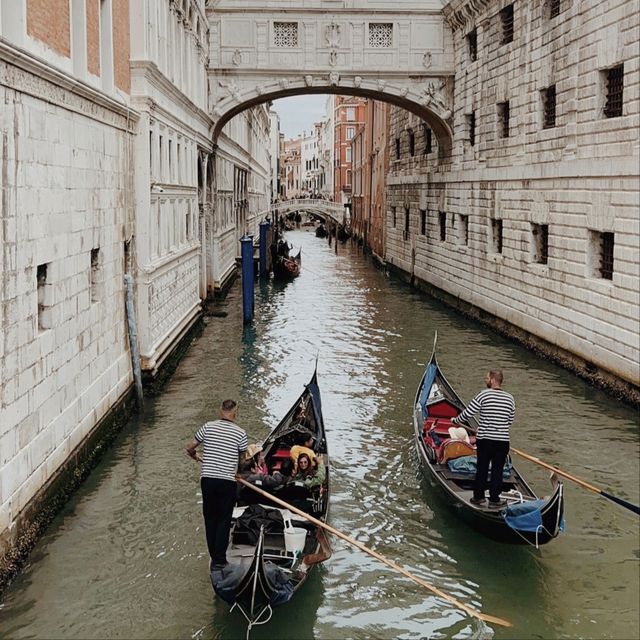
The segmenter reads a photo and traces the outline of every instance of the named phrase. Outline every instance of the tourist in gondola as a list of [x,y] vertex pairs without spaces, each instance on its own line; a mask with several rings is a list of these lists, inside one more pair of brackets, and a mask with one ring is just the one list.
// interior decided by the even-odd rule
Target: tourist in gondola
[[477,466],[472,503],[478,505],[484,504],[486,500],[485,495],[489,465],[491,465],[491,478],[489,488],[489,507],[502,507],[506,505],[506,501],[500,499],[504,467],[509,451],[509,432],[515,416],[515,401],[512,395],[502,389],[503,375],[501,369],[492,369],[484,376],[487,388],[476,395],[464,411],[450,421],[455,424],[459,424],[475,414],[479,414],[478,422],[479,426],[476,436],[477,456]]
[[295,478],[302,481],[306,487],[310,489],[316,487],[321,486],[324,482],[326,478],[326,469],[321,459],[317,459],[315,464],[312,463],[310,457],[305,453],[301,453],[298,458],[298,468]]
[[[203,501],[203,513],[206,537],[212,568],[221,568],[227,564],[226,555],[233,511],[236,501],[237,487],[235,478],[240,458],[248,448],[246,432],[236,424],[237,414],[237,403],[230,398],[222,403],[220,410],[220,419],[205,423],[197,432],[194,438],[186,447],[187,454],[196,461],[201,463],[201,485]],[[204,446],[202,456],[196,451],[200,445]]]
[[312,432],[306,431],[299,435],[299,444],[293,446],[290,450],[289,454],[294,466],[294,470],[297,471],[297,465],[299,456],[303,454],[307,456],[312,463],[315,463],[316,459],[316,455],[313,449],[314,438]]

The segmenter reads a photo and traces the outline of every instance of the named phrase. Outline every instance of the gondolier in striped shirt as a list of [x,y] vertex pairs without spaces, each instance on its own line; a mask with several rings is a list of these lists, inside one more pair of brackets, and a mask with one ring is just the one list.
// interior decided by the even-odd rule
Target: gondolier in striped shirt
[[477,466],[472,503],[480,506],[486,502],[485,493],[489,464],[491,464],[491,479],[489,487],[489,506],[500,507],[506,505],[506,501],[500,499],[503,469],[509,452],[509,432],[515,416],[515,401],[512,395],[502,389],[503,375],[501,369],[493,369],[486,374],[485,381],[487,388],[476,395],[464,411],[452,419],[452,423],[459,424],[479,413],[478,421],[479,427],[476,435],[477,453]]
[[[247,450],[248,444],[246,432],[235,423],[237,416],[237,403],[229,398],[223,402],[220,409],[220,420],[205,423],[197,432],[194,438],[186,447],[186,452],[193,459],[202,463],[201,472],[201,484],[203,500],[203,513],[208,550],[211,558],[211,569],[218,569],[227,564],[226,556],[233,510],[236,502],[237,486],[235,478],[241,455]],[[203,446],[202,456],[198,455],[197,448]]]

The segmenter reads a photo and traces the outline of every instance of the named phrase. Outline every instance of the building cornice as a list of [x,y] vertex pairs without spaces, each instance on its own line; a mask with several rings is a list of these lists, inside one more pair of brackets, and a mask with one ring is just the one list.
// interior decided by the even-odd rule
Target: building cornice
[[442,13],[446,21],[454,31],[460,29],[470,22],[474,21],[478,15],[485,11],[490,4],[492,0],[452,0],[443,7]]
[[[65,72],[51,66],[40,58],[0,37],[0,60],[49,83],[59,89],[65,90],[90,103],[101,107],[108,111],[125,119],[127,123],[126,128],[130,131],[134,130],[132,124],[138,121],[139,113],[128,105],[113,98],[101,91]],[[50,93],[45,97],[37,87],[11,82],[10,74],[0,73],[0,83],[5,84],[16,90],[50,102],[92,118],[101,120],[93,110],[83,109],[81,103],[74,104],[62,94],[56,96]]]

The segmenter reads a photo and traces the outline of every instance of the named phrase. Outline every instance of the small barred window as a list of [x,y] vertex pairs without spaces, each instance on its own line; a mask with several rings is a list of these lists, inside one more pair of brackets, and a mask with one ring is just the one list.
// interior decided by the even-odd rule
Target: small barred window
[[549,15],[551,19],[559,15],[561,10],[561,0],[549,0]]
[[298,22],[274,22],[274,29],[273,33],[274,37],[274,46],[280,48],[294,48],[298,46]]
[[508,138],[510,134],[510,106],[508,100],[507,102],[499,103],[498,105],[499,133],[500,137],[504,138]]
[[410,156],[414,156],[415,154],[415,135],[413,131],[409,131],[409,152]]
[[614,234],[610,232],[601,233],[600,258],[600,274],[601,278],[611,280],[613,279],[614,263]]
[[471,62],[477,61],[477,30],[475,29],[467,34],[467,40],[469,56]]
[[432,131],[426,124],[424,127],[424,135],[425,141],[424,154],[429,154],[433,152],[433,146]]
[[494,253],[502,254],[503,250],[503,223],[502,219],[491,219],[492,241],[492,249]]
[[373,48],[391,48],[393,45],[393,23],[369,23],[369,46]]
[[501,44],[506,44],[513,41],[514,33],[514,6],[512,4],[503,8],[500,12],[500,16],[502,31],[502,35]]
[[440,211],[439,214],[439,227],[440,241],[445,243],[446,239],[446,212]]
[[549,225],[537,224],[532,224],[533,248],[533,259],[536,263],[543,264],[548,264],[549,229]]
[[606,101],[604,111],[605,116],[609,118],[622,116],[623,112],[623,87],[624,69],[622,65],[606,70]]
[[475,111],[467,115],[468,137],[469,143],[472,148],[475,144],[476,134],[476,122]]
[[552,128],[556,126],[556,87],[554,85],[542,91],[543,109],[543,128]]

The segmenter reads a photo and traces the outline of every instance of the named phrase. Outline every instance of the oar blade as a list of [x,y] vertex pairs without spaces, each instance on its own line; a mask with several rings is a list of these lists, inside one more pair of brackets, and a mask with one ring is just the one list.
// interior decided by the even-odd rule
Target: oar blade
[[513,626],[510,622],[501,618],[481,613],[477,613],[476,616],[486,622],[509,628]]
[[604,491],[601,491],[600,494],[604,497],[635,513],[635,514],[640,515],[640,506],[636,505],[617,497],[610,494]]

